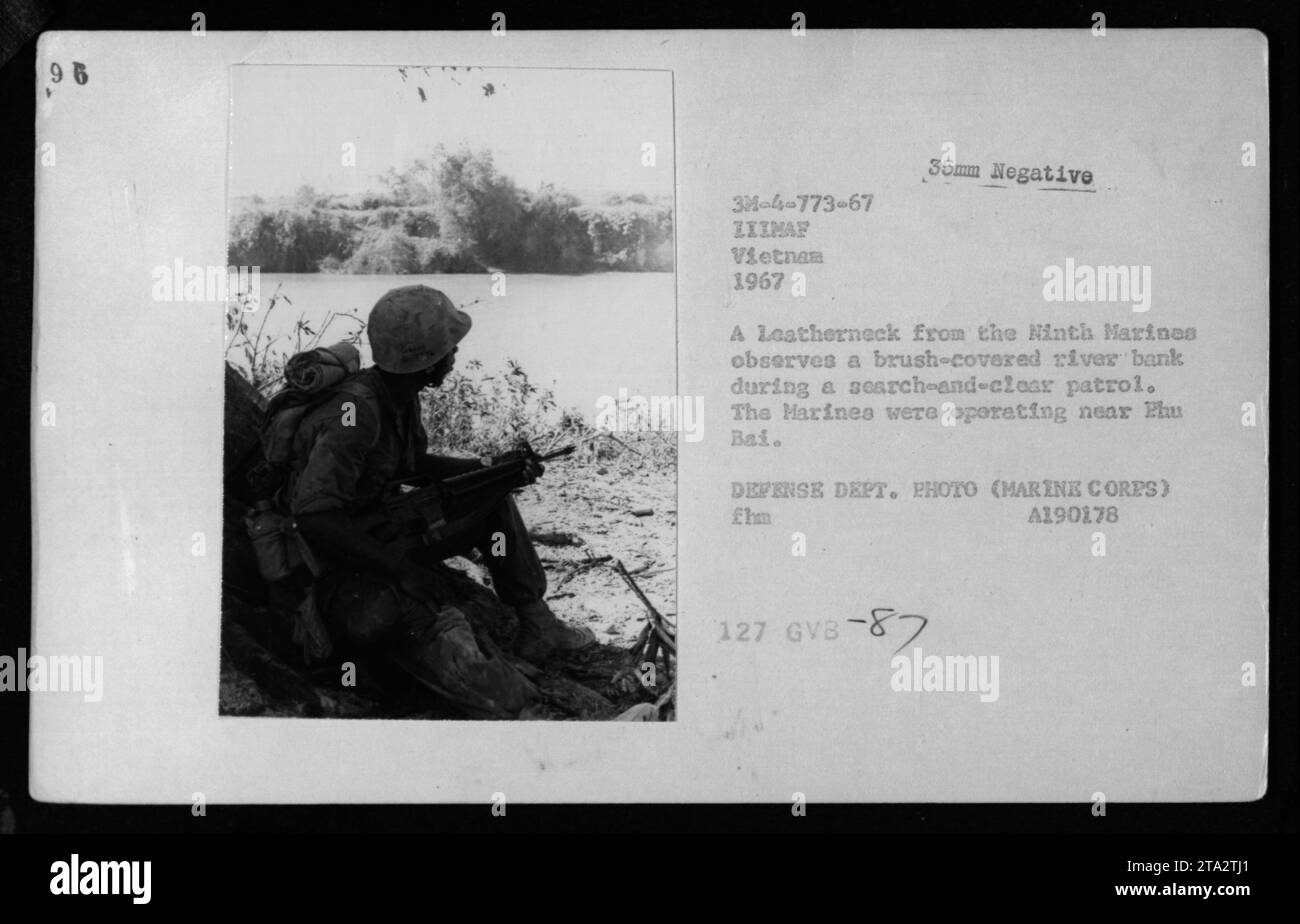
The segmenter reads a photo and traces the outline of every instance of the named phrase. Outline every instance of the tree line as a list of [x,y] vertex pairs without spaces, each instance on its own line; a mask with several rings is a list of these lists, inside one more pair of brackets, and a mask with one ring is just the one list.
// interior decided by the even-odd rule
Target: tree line
[[533,191],[523,190],[495,168],[490,151],[464,148],[451,152],[439,146],[431,158],[385,173],[377,193],[349,196],[320,195],[310,187],[301,187],[292,202],[270,203],[254,196],[231,220],[228,260],[233,265],[259,266],[262,272],[320,272],[396,274],[484,272],[490,270],[541,273],[580,273],[606,270],[665,271],[673,269],[673,218],[671,197],[611,196],[592,206],[548,183]]

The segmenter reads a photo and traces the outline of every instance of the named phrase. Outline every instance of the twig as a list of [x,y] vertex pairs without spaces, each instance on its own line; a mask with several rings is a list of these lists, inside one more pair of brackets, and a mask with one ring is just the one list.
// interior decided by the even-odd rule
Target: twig
[[612,440],[622,446],[629,451],[644,458],[644,454],[638,450],[630,446],[607,431],[600,431],[596,436],[604,436]]
[[641,590],[620,560],[615,560],[614,565],[615,569],[646,608],[649,614],[649,622],[666,649],[675,655],[677,650],[675,643],[665,627],[664,619]]
[[[571,533],[555,531],[539,531],[529,532],[530,539],[535,543],[554,546],[578,546],[583,544],[582,539]],[[603,556],[603,560],[609,561],[610,556]]]
[[583,571],[595,565],[609,561],[611,557],[607,555],[578,562],[557,582],[556,589],[561,588]]
[[675,701],[675,679],[662,696],[656,701],[655,706],[657,710],[662,708],[671,700]]
[[639,664],[639,656],[650,632],[650,624],[648,619],[643,626],[638,636],[636,641],[631,648],[630,651],[633,657],[634,663]]
[[613,566],[617,573],[621,576],[651,615],[657,619],[661,618],[653,605],[644,594],[634,580],[620,559],[614,561]]
[[674,640],[661,623],[655,621],[654,626],[655,632],[663,644],[671,653],[676,654],[676,648]]
[[652,666],[652,670],[656,668],[659,646],[659,637],[655,634],[649,634],[647,644],[642,659],[641,663],[648,663]]
[[[271,312],[274,308],[278,299],[279,291],[283,283],[279,283],[271,298],[266,310],[263,314],[257,333],[251,345],[253,350],[250,360],[251,371],[256,375],[256,361],[257,347],[260,342],[262,333]],[[245,339],[247,343],[247,337],[245,334]]]
[[361,325],[357,333],[364,329],[365,323],[359,318],[352,314],[343,312],[331,311],[327,317],[319,332],[315,336],[314,340],[310,344],[310,348],[314,348],[319,347],[324,338],[325,333],[333,322],[340,318],[347,318],[356,321]]

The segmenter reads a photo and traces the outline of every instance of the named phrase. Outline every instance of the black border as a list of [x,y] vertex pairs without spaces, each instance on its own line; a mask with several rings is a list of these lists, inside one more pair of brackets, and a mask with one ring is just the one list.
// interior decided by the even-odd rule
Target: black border
[[[22,831],[36,833],[152,833],[272,831],[282,833],[533,831],[811,831],[977,833],[1205,834],[1296,833],[1296,632],[1290,609],[1274,602],[1292,587],[1296,567],[1293,524],[1275,508],[1278,497],[1285,503],[1296,476],[1277,475],[1270,494],[1271,573],[1282,578],[1271,582],[1269,790],[1263,799],[1252,803],[1112,804],[1105,819],[1093,818],[1086,804],[812,805],[805,818],[793,818],[788,805],[670,805],[512,806],[505,818],[492,818],[486,806],[211,806],[205,819],[194,819],[184,806],[75,806],[34,803],[27,794],[27,698],[0,696],[0,789],[7,792]],[[188,30],[192,8],[203,8],[209,30],[474,30],[487,28],[494,10],[505,10],[510,30],[648,28],[788,28],[792,9],[807,13],[809,28],[1087,28],[1094,8],[1104,7],[1108,28],[1257,28],[1269,38],[1272,219],[1271,341],[1278,356],[1289,357],[1296,345],[1297,290],[1293,259],[1297,230],[1296,174],[1291,153],[1296,150],[1296,7],[1288,2],[1102,4],[1002,2],[951,7],[892,1],[824,9],[803,3],[749,3],[731,8],[710,4],[514,5],[502,0],[484,4],[442,3],[402,7],[386,2],[330,7],[312,4],[298,9],[250,3],[171,5],[147,2],[108,5],[30,0],[26,15],[45,18],[45,29]],[[0,231],[6,244],[0,274],[11,344],[0,372],[12,402],[30,396],[34,162],[35,93],[35,36],[0,71],[9,152],[14,153],[1,177]],[[31,571],[30,430],[27,439],[5,440],[3,518],[6,529],[0,559],[0,651],[12,651],[30,640]],[[1295,362],[1272,363],[1269,404],[1283,409],[1294,385]],[[1283,472],[1299,425],[1284,412],[1269,441]],[[29,150],[15,142],[32,136]]]

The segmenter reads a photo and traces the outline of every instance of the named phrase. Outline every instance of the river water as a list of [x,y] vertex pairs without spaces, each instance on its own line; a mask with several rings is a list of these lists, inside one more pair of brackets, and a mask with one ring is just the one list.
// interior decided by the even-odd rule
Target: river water
[[[278,302],[267,317],[263,336],[278,337],[277,346],[293,351],[296,337],[294,326],[301,317],[317,330],[331,311],[366,317],[376,300],[391,288],[421,283],[441,290],[472,316],[474,326],[457,353],[457,369],[473,358],[482,361],[486,373],[504,371],[506,357],[517,360],[535,385],[552,388],[561,407],[575,407],[591,420],[599,395],[617,396],[621,387],[630,395],[667,395],[676,392],[674,276],[670,273],[603,273],[575,276],[531,274],[507,275],[505,295],[492,296],[490,276],[474,274],[413,276],[409,275],[261,274],[261,296],[264,307],[276,291],[292,303]],[[358,327],[344,319],[335,319],[322,341],[324,345],[343,339]],[[369,347],[362,341],[363,366],[371,363]]]

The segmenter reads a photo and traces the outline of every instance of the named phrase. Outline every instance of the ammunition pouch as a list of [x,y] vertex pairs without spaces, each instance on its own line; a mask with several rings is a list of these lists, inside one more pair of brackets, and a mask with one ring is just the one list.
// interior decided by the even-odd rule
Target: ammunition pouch
[[267,503],[250,511],[244,522],[256,556],[259,572],[264,580],[271,583],[290,577],[298,567],[306,567],[315,577],[322,573],[319,564],[306,541],[299,532],[293,519],[277,511]]
[[292,622],[293,641],[299,645],[305,662],[309,664],[329,656],[333,646],[320,614],[313,579],[322,575],[319,563],[292,518],[278,512],[268,502],[262,502],[245,516],[245,527],[252,543],[260,575],[269,584],[272,606]]

